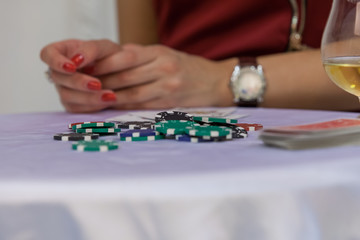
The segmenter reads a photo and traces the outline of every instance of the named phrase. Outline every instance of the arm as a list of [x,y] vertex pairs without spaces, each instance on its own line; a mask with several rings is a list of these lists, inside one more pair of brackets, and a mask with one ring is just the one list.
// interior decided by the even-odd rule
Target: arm
[[321,62],[320,50],[316,49],[299,52],[284,53],[259,57],[258,62],[263,65],[265,73],[268,83],[268,87],[264,97],[264,101],[261,106],[266,107],[293,108],[321,109],[332,110],[346,110],[348,111],[360,109],[360,104],[358,98],[346,92],[335,85],[327,76]]
[[[336,86],[328,77],[322,65],[320,53],[318,49],[299,52],[291,52],[262,56],[258,57],[258,62],[263,66],[265,75],[267,80],[267,89],[265,93],[264,100],[259,107],[284,108],[315,109],[349,111],[359,111],[360,105],[358,98]],[[215,83],[215,92],[211,95],[215,102],[211,103],[217,106],[227,106],[232,105],[232,94],[228,85],[231,73],[237,62],[237,58],[233,58],[213,63],[213,68],[209,65],[206,69]]]
[[134,43],[146,45],[150,44],[154,44],[158,42],[156,21],[152,4],[152,0],[117,0],[118,19],[119,27],[119,38],[121,44],[130,43]]

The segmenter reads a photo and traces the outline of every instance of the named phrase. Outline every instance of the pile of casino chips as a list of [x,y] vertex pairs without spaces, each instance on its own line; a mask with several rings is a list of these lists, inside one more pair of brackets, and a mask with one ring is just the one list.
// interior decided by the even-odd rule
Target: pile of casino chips
[[164,111],[156,114],[154,121],[113,122],[105,122],[101,121],[93,122],[82,122],[69,124],[69,128],[74,132],[66,133],[61,133],[54,135],[54,140],[67,141],[75,141],[72,145],[73,149],[79,151],[99,151],[103,152],[118,149],[118,142],[111,140],[99,140],[100,136],[118,134],[120,141],[132,142],[137,141],[152,141],[168,139],[185,142],[197,143],[208,142],[219,142],[248,137],[248,131],[258,130],[262,128],[261,124],[238,123],[237,119],[211,117],[193,116],[187,113],[178,111]]

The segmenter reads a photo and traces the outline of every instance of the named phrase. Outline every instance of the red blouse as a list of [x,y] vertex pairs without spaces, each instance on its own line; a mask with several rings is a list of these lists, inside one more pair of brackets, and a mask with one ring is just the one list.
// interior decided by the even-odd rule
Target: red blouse
[[[160,43],[179,50],[213,59],[223,59],[236,56],[256,56],[277,53],[286,51],[288,45],[292,13],[292,9],[289,0],[172,0],[153,0],[158,22],[158,30]],[[303,43],[311,47],[318,48],[320,45],[322,33],[331,7],[332,0],[307,0],[305,27],[303,34]],[[300,0],[298,0],[298,5],[300,10]]]

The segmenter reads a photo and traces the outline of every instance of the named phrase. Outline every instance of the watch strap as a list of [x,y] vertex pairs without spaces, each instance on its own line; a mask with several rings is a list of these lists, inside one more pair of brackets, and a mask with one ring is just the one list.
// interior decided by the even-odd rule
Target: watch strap
[[258,106],[258,102],[257,100],[249,101],[244,100],[240,99],[239,99],[237,103],[237,106],[242,107],[256,107]]
[[258,64],[257,59],[254,57],[239,57],[238,60],[238,64],[240,67],[249,66],[257,66]]

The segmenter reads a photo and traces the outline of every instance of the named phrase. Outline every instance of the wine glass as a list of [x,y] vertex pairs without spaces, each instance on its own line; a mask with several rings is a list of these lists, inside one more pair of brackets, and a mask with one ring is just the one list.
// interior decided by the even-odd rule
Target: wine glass
[[332,81],[341,88],[350,93],[360,98],[360,0],[333,0],[331,11],[322,37],[321,50],[322,60],[325,70]]

